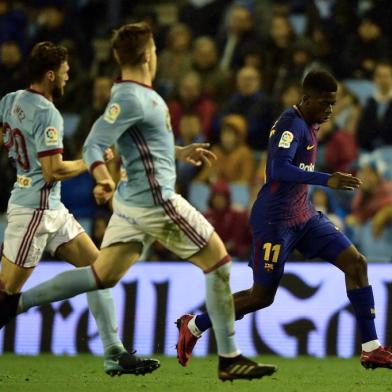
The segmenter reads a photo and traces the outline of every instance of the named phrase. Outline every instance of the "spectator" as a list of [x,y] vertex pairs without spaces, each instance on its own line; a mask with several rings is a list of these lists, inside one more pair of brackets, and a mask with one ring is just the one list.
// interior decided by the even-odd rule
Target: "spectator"
[[319,143],[320,143],[318,164],[327,171],[332,172],[338,171],[347,172],[352,172],[356,160],[358,156],[358,146],[356,136],[357,125],[361,111],[359,103],[356,97],[352,94],[341,84],[338,91],[336,103],[332,118],[329,122],[322,124],[318,135]]
[[212,167],[204,166],[202,170],[196,178],[199,181],[212,183],[217,180],[223,180],[229,183],[240,183],[249,185],[254,175],[255,162],[252,152],[249,147],[245,142],[247,134],[247,125],[244,117],[237,114],[231,114],[224,117],[221,124],[220,143],[213,146],[211,151],[217,155],[217,160]]
[[221,69],[218,62],[218,54],[215,42],[212,38],[204,36],[195,40],[192,53],[192,69],[199,75],[202,85],[202,94],[213,98],[218,104],[222,104],[226,100],[230,90],[230,73]]
[[112,55],[111,44],[109,39],[105,38],[96,38],[92,40],[93,56],[91,65],[90,70],[90,77],[94,78],[99,75],[110,75],[115,79],[116,69],[116,65]]
[[295,83],[289,83],[284,86],[281,91],[279,96],[278,103],[273,111],[273,120],[276,120],[279,115],[282,111],[295,105],[299,103],[301,96],[301,90],[299,85]]
[[392,66],[388,63],[379,63],[375,69],[373,79],[377,89],[376,93],[373,97],[369,98],[363,110],[361,118],[358,127],[357,138],[360,148],[369,151],[371,151],[383,145],[392,145]]
[[174,100],[170,101],[168,105],[171,117],[173,130],[176,137],[179,135],[179,126],[182,115],[191,113],[195,114],[200,118],[202,126],[202,132],[208,141],[211,130],[212,121],[216,111],[216,104],[212,99],[202,95],[200,76],[194,72],[188,72],[181,79],[178,87],[177,96]]
[[[248,134],[246,140],[249,146],[256,150],[265,150],[267,146],[269,133],[273,118],[272,103],[267,94],[262,87],[262,79],[259,71],[251,67],[243,67],[238,71],[236,80],[237,90],[229,99],[227,104],[223,107],[222,111],[223,115],[233,113],[242,115],[246,118],[248,126]],[[215,135],[215,140],[218,138]]]
[[20,49],[21,49],[22,53],[26,53],[26,34],[27,20],[26,13],[21,9],[12,9],[12,2],[8,0],[0,0],[0,44],[7,41],[11,41],[16,42]]
[[274,96],[278,96],[281,90],[288,84],[298,83],[298,82],[303,80],[304,76],[310,71],[316,68],[320,68],[321,64],[315,59],[315,48],[312,42],[306,39],[301,39],[293,44],[290,55],[287,62],[282,64],[277,73],[273,86],[272,93]]
[[188,27],[183,24],[174,24],[168,32],[167,41],[167,45],[161,52],[158,60],[159,64],[156,84],[158,90],[164,97],[168,97],[172,93],[174,86],[178,81],[179,77],[190,70],[191,58],[191,53],[190,49],[191,45],[191,33]]
[[352,204],[352,213],[347,218],[347,224],[354,225],[363,224],[374,216],[385,207],[389,207],[392,203],[392,182],[385,179],[383,175],[386,169],[384,161],[380,159],[377,154],[363,154],[360,159],[360,168],[357,175],[362,181],[362,185],[354,197]]
[[[200,119],[196,114],[186,114],[180,119],[179,130],[180,134],[176,141],[176,145],[183,146],[195,143],[200,143],[205,141],[205,137],[202,133],[202,127]],[[177,191],[187,199],[190,182],[194,179],[198,172],[198,168],[182,161],[177,161]]]
[[322,212],[329,218],[332,223],[340,229],[344,229],[344,224],[342,218],[338,215],[337,210],[338,210],[337,203],[332,194],[328,188],[314,187],[311,193],[312,202],[316,210]]
[[241,260],[247,260],[250,254],[251,238],[250,228],[248,222],[248,212],[245,210],[239,210],[234,208],[231,203],[230,189],[227,183],[223,181],[217,181],[212,186],[209,201],[209,208],[204,215],[213,226],[218,234],[222,239],[230,255]]
[[279,69],[289,63],[289,59],[293,45],[295,41],[296,37],[288,19],[285,15],[278,14],[272,17],[270,32],[266,42],[267,64],[267,69],[266,80],[268,80],[268,84],[266,87],[268,91],[272,90],[274,83],[277,78]]
[[260,40],[254,29],[254,23],[251,12],[245,7],[241,5],[234,5],[228,10],[227,20],[227,24],[224,29],[224,32],[218,38],[218,48],[219,46],[221,60],[220,65],[223,70],[236,70],[243,62],[243,56],[249,46],[260,45]]
[[341,76],[349,77],[364,78],[370,78],[374,72],[376,64],[384,58],[388,52],[388,46],[386,38],[384,37],[380,26],[372,14],[370,12],[361,19],[356,33],[355,33],[346,40],[346,45],[343,54],[341,63],[347,65],[347,72]]
[[95,121],[104,111],[109,100],[112,84],[112,78],[105,76],[97,76],[94,80],[93,84],[91,101],[89,104],[85,105],[81,112],[79,123],[74,135],[73,136],[73,140],[76,144],[81,145],[83,143],[91,129],[92,126]]
[[28,82],[27,72],[23,62],[21,50],[17,43],[13,41],[6,41],[1,44],[0,51],[1,60],[0,67],[1,80],[0,83],[0,97],[12,91],[16,91],[20,89],[27,88]]
[[180,21],[188,25],[191,29],[195,37],[204,36],[208,35],[214,37],[217,35],[217,30],[226,6],[227,4],[227,0],[206,0],[202,1],[198,0],[189,0],[184,3],[180,9],[180,16],[179,14]]
[[[88,43],[81,31],[77,23],[72,23],[71,18],[67,18],[66,10],[60,5],[57,5],[49,3],[39,10],[38,20],[38,26],[37,30],[32,38],[32,42],[47,41],[51,41],[57,44],[61,43],[65,40],[73,42],[74,49],[76,57],[81,60],[82,64],[85,66],[89,65],[91,55],[91,51]],[[61,4],[62,2],[57,3]]]

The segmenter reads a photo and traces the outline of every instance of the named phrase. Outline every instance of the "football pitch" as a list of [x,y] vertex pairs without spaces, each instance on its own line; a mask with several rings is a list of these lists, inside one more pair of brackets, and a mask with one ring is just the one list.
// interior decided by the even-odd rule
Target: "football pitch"
[[217,379],[216,373],[217,357],[193,358],[188,368],[181,368],[175,358],[157,356],[161,361],[161,367],[153,373],[145,376],[124,375],[120,377],[109,377],[102,371],[102,358],[88,355],[81,355],[73,357],[45,355],[30,357],[5,354],[0,357],[0,392],[36,391],[45,392],[77,392],[81,391],[98,392],[144,391],[169,392],[182,391],[186,392],[245,391],[250,392],[254,391],[315,392],[322,391],[345,392],[375,391],[379,392],[392,391],[392,370],[380,369],[367,371],[360,366],[358,359],[339,359],[335,358],[319,359],[304,357],[292,359],[268,356],[258,358],[260,362],[276,363],[280,369],[275,375],[258,380],[250,381],[242,380],[223,383]]

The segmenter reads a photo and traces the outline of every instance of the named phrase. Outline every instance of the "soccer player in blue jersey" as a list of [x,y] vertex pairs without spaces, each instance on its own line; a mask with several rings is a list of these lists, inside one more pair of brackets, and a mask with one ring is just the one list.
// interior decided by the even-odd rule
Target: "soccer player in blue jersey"
[[[267,165],[266,172],[267,178],[254,203],[250,218],[253,237],[252,253],[250,266],[253,270],[254,283],[252,288],[234,294],[236,319],[240,319],[246,314],[272,305],[288,257],[296,247],[307,258],[318,257],[331,262],[345,274],[347,295],[353,307],[361,335],[362,347],[361,364],[366,368],[375,368],[379,367],[392,368],[392,353],[380,345],[374,324],[375,308],[372,289],[368,281],[366,261],[349,239],[332,224],[324,214],[315,210],[308,197],[308,185],[326,186],[333,189],[354,190],[360,186],[360,180],[350,174],[337,172],[330,174],[314,171],[316,161],[317,143],[317,132],[320,124],[329,120],[336,100],[337,83],[333,76],[324,70],[316,70],[307,74],[303,82],[303,95],[300,104],[284,111],[272,127],[269,137]],[[208,314],[195,315],[183,315],[178,322],[188,327],[180,329],[179,341],[190,356],[199,336],[211,326]]]
[[[8,293],[18,293],[37,265],[45,249],[60,259],[65,260],[77,267],[82,267],[92,264],[98,256],[99,251],[84,230],[61,202],[60,195],[61,181],[78,175],[88,169],[82,160],[62,161],[63,143],[63,119],[52,101],[61,96],[67,81],[69,68],[66,49],[48,42],[40,42],[32,49],[28,63],[31,80],[30,88],[7,94],[0,102],[1,143],[5,147],[16,165],[17,177],[9,200],[0,278],[0,287]],[[149,372],[159,367],[159,361],[139,359],[126,351],[118,335],[118,330],[113,299],[109,290],[91,292],[87,294],[89,307],[95,318],[105,351],[104,369],[108,373],[120,373]]]
[[[261,378],[277,371],[276,366],[258,364],[241,355],[234,338],[234,307],[229,285],[231,260],[222,241],[207,220],[174,190],[176,177],[175,158],[199,165],[213,157],[205,145],[175,146],[168,109],[164,101],[151,87],[155,74],[157,61],[155,43],[150,29],[144,22],[124,26],[115,31],[112,41],[115,58],[121,68],[121,78],[113,87],[110,101],[105,112],[96,122],[84,145],[84,158],[97,183],[94,189],[95,198],[100,203],[106,202],[113,197],[113,214],[106,231],[98,258],[92,266],[66,272],[20,295],[1,297],[0,327],[18,312],[23,312],[31,307],[66,298],[84,292],[113,286],[139,258],[144,247],[157,240],[182,258],[190,260],[204,271],[206,279],[206,303],[217,342],[219,358],[218,376],[222,380]],[[103,159],[105,149],[115,142],[128,178],[118,184],[117,191]],[[179,349],[179,361],[184,363],[186,354]]]

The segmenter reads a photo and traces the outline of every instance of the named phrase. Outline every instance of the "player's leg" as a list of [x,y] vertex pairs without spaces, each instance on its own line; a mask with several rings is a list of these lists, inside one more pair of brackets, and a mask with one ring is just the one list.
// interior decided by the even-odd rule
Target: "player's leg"
[[4,235],[4,245],[2,253],[0,277],[0,289],[12,294],[18,293],[33,271],[39,260],[46,244],[45,221],[44,212],[12,205],[9,205],[7,213],[7,225]]
[[[236,320],[242,319],[244,315],[264,308],[269,306],[273,303],[276,293],[284,268],[284,263],[294,247],[295,243],[295,239],[290,229],[282,229],[268,225],[266,230],[262,233],[253,236],[251,260],[249,264],[253,270],[254,285],[249,289],[245,290],[233,294]],[[204,313],[196,316],[189,324],[194,335],[199,336],[206,330],[212,326],[208,313]]]
[[347,295],[353,307],[358,326],[360,331],[363,351],[361,361],[364,366],[375,367],[379,366],[392,368],[392,354],[382,348],[378,340],[374,321],[375,317],[375,306],[372,288],[368,282],[366,259],[356,248],[347,237],[336,228],[322,213],[310,220],[298,248],[303,254],[309,257],[319,257],[334,263],[345,275]]
[[[105,357],[114,352],[119,352],[126,351],[118,335],[118,327],[114,301],[110,289],[92,291],[87,293],[87,297],[89,308],[95,319],[104,350]],[[67,261],[76,267],[85,267],[93,264],[98,257],[99,251],[89,236],[85,233],[81,233],[72,239],[56,247],[55,255],[58,259]]]
[[[258,378],[271,374],[276,371],[276,367],[272,365],[260,365],[241,356],[234,338],[234,307],[229,283],[231,260],[223,243],[207,220],[185,200],[178,196],[169,201],[163,207],[166,216],[162,220],[162,213],[159,214],[160,225],[150,233],[169,249],[181,257],[189,260],[198,266],[204,271],[206,279],[206,304],[212,323],[217,343],[220,358],[219,375],[220,379],[249,378]],[[179,340],[178,350],[180,363],[185,366],[189,360],[186,350],[180,350],[184,346]],[[236,372],[240,367],[244,373]],[[150,227],[155,228],[154,223]]]
[[30,276],[34,269],[34,267],[28,268],[24,268],[14,264],[14,263],[7,259],[4,255],[1,260],[0,283],[0,289],[10,294],[15,294],[19,292],[22,288],[24,284]]

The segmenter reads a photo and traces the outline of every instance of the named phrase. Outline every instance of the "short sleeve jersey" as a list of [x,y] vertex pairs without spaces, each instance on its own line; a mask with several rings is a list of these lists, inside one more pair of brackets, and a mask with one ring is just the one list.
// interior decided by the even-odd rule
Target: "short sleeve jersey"
[[309,199],[308,193],[309,185],[300,183],[272,180],[272,170],[281,160],[285,160],[305,171],[313,172],[315,167],[317,152],[317,135],[318,125],[312,126],[308,125],[297,108],[293,107],[283,112],[270,131],[266,172],[266,182],[261,189],[253,206],[250,221],[253,230],[256,234],[266,224],[278,223],[283,226],[288,227],[303,223],[317,213]]
[[36,209],[57,209],[60,205],[60,182],[46,183],[43,177],[39,157],[63,153],[63,119],[56,107],[42,95],[34,90],[28,89],[7,94],[0,102],[0,122],[3,128],[4,146],[8,151],[8,156],[16,162],[17,178],[14,184],[9,203]]
[[146,207],[161,204],[174,195],[174,191],[176,177],[175,166],[175,148],[174,141],[168,108],[163,99],[150,87],[136,82],[123,80],[115,83],[112,89],[111,98],[104,113],[95,123],[84,145],[84,158],[91,170],[103,160],[103,153],[106,148],[115,144],[121,157],[122,164],[126,172],[126,179],[120,182],[114,196],[129,205]]

